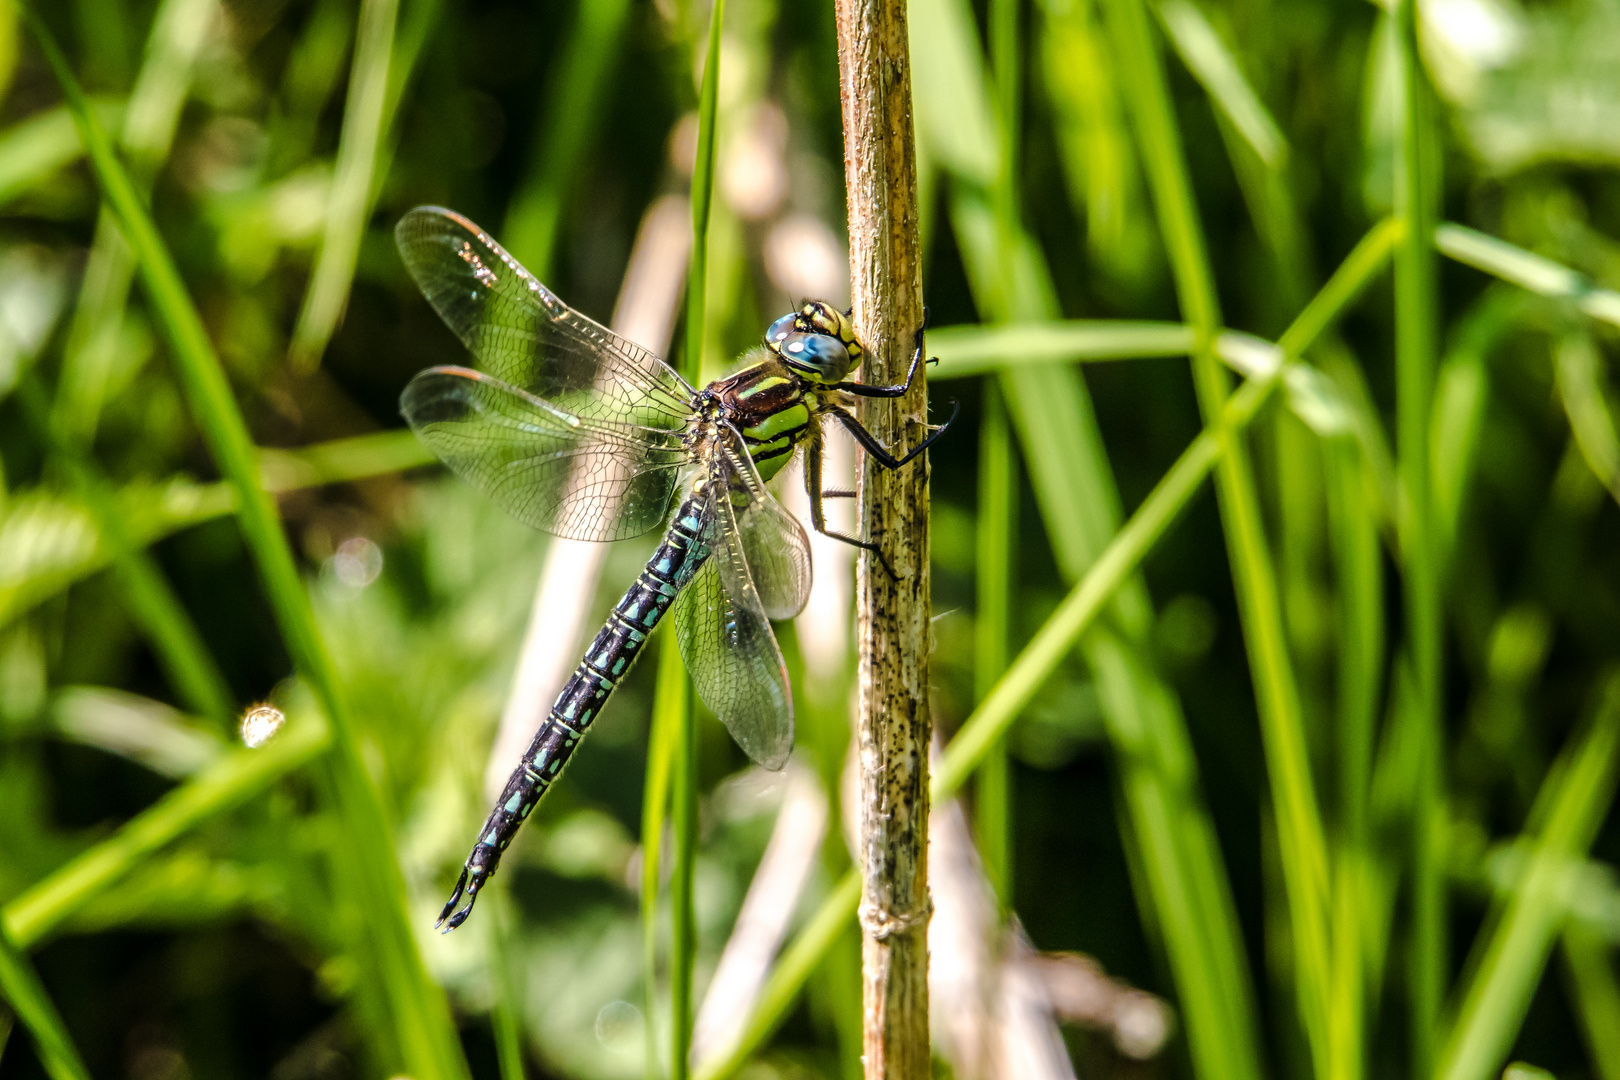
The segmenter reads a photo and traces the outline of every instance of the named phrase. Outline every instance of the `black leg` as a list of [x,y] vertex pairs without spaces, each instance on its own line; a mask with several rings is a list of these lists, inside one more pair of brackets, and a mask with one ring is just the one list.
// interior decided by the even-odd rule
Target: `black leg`
[[[893,580],[899,580],[878,545],[826,528],[822,500],[826,494],[821,489],[822,458],[820,444],[818,439],[814,444],[806,447],[804,470],[807,494],[809,498],[813,528],[821,534],[851,545],[871,553]],[[853,491],[843,494],[854,495]]]
[[959,411],[959,402],[953,400],[951,417],[934,432],[900,458],[896,458],[878,442],[876,438],[852,415],[837,406],[825,410],[834,415],[862,446],[880,465],[892,471],[901,468],[915,458],[946,432],[954,421]]
[[832,498],[854,498],[858,494],[854,490],[846,489],[824,489],[821,494],[823,499]]
[[[929,318],[929,310],[925,305],[923,323],[915,333],[913,354],[905,383],[900,385],[878,386],[854,382],[845,382],[832,385],[832,389],[842,390],[864,397],[892,398],[902,396],[910,390],[924,356],[924,337]],[[936,363],[938,358],[929,358],[928,363]]]

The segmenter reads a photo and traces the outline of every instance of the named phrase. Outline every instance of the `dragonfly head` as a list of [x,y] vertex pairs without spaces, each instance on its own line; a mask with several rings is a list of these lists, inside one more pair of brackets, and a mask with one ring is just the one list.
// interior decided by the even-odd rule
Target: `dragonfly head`
[[772,324],[765,336],[766,345],[798,374],[813,381],[831,383],[842,381],[860,362],[863,353],[854,333],[849,315],[821,301],[806,302],[799,310],[783,316]]

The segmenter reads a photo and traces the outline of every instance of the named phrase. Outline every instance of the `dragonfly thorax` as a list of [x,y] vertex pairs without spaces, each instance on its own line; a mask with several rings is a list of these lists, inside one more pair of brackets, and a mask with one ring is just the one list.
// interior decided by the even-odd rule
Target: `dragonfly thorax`
[[781,361],[772,351],[758,350],[751,357],[754,361],[732,375],[709,384],[699,395],[699,415],[710,409],[715,420],[722,421],[739,432],[763,479],[769,479],[787,463],[797,445],[812,433],[817,392],[815,384]]

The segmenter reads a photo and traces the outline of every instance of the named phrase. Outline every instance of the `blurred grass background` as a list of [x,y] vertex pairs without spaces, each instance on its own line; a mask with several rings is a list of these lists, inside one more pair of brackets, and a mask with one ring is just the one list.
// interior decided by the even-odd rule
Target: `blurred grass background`
[[[1612,0],[1332,0],[912,0],[910,10],[936,405],[960,398],[963,418],[934,449],[935,713],[943,740],[934,841],[934,1002],[939,1071],[961,1077],[1488,1077],[1502,1072],[1620,1080],[1620,835],[1609,820],[1620,753],[1620,444],[1607,365],[1620,323],[1620,6]],[[75,0],[38,8],[107,143],[85,140],[61,80],[11,4],[0,10],[0,1077],[658,1076],[669,1019],[668,929],[643,940],[643,911],[667,923],[667,862],[642,860],[643,792],[658,665],[639,669],[506,859],[501,891],[455,936],[430,928],[485,810],[485,770],[555,545],[436,469],[401,427],[395,400],[414,371],[463,356],[402,270],[391,226],[412,205],[438,202],[476,219],[567,301],[604,322],[633,321],[635,266],[683,267],[690,236],[648,263],[661,207],[688,204],[710,9],[673,0],[540,4],[438,0]],[[818,596],[796,626],[778,627],[798,693],[799,763],[779,779],[755,774],[712,718],[698,717],[695,1048],[700,1076],[858,1077],[858,947],[842,808],[850,697],[848,558],[817,547]],[[846,302],[837,66],[831,6],[735,0],[725,6],[702,335],[675,352],[710,379],[806,294]],[[647,542],[613,545],[576,599],[590,625],[638,570]],[[291,718],[263,750],[238,746],[236,718],[266,700]]]

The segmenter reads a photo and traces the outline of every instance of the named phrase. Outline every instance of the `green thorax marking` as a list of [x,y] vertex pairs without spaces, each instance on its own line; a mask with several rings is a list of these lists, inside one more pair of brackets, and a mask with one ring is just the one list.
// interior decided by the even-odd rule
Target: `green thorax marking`
[[813,389],[773,356],[749,366],[711,385],[711,389],[722,404],[730,420],[742,434],[762,478],[768,480],[791,459],[793,449],[811,430]]

